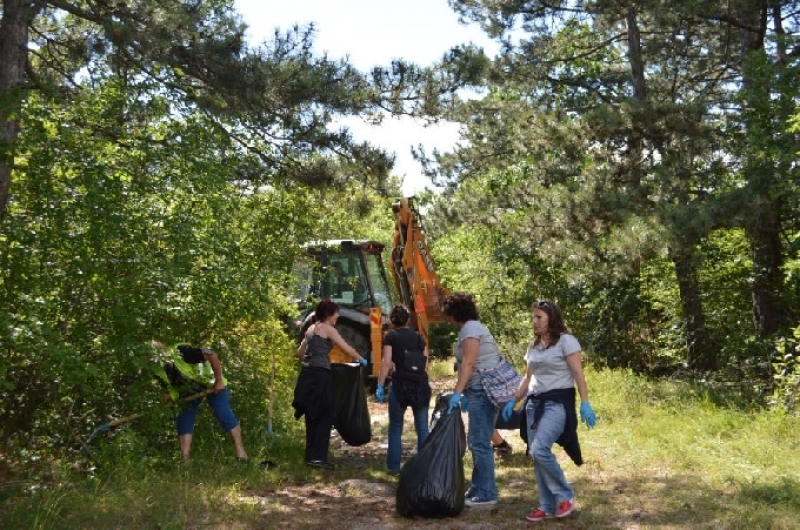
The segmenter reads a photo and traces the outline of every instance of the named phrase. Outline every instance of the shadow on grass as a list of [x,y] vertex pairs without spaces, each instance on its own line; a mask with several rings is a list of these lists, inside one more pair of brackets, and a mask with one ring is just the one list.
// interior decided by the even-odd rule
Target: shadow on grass
[[[620,480],[603,480],[596,477],[583,477],[573,482],[578,502],[578,511],[563,520],[548,520],[544,526],[583,529],[621,528],[764,528],[781,529],[798,528],[797,522],[800,518],[800,484],[797,480],[785,478],[720,488],[711,488],[698,482],[696,474],[665,477],[637,477]],[[517,521],[524,521],[523,516],[538,505],[538,494],[531,468],[522,469],[515,467],[504,472],[503,484],[515,486],[501,493],[503,512],[515,512]],[[481,521],[499,528],[510,526],[513,520],[500,513],[494,514],[482,515]]]
[[[406,519],[395,513],[396,478],[383,471],[385,454],[374,450],[364,454],[336,454],[337,470],[327,471],[307,468],[301,464],[285,460],[278,469],[259,470],[254,462],[244,466],[227,458],[216,462],[224,466],[213,471],[204,466],[176,467],[172,473],[148,477],[147,486],[133,484],[132,478],[105,484],[98,489],[84,488],[41,496],[42,502],[51,504],[51,517],[16,517],[16,523],[29,522],[25,527],[72,528],[112,527],[119,528],[291,528],[394,529],[429,528],[471,530],[490,528],[530,528],[524,516],[537,506],[537,491],[529,458],[516,453],[496,466],[501,501],[491,509],[473,510],[466,508],[458,517],[438,519]],[[703,477],[691,473],[661,477],[642,474],[620,478],[591,473],[574,480],[579,509],[567,518],[539,523],[536,528],[604,529],[619,528],[690,528],[708,529],[759,528],[782,529],[797,528],[800,512],[800,481],[790,476],[747,482],[730,481],[714,489],[702,484]],[[574,471],[565,467],[569,479]]]
[[[739,495],[742,503],[756,503],[777,506],[786,506],[800,516],[800,480],[789,477],[781,477],[772,482],[768,483],[758,482],[750,482],[739,485]],[[800,526],[800,520],[797,525]]]

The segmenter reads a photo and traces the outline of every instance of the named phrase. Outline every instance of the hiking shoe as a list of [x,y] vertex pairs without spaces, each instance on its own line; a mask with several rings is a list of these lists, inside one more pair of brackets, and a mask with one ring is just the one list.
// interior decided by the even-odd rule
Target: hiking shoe
[[506,458],[512,454],[513,449],[509,443],[505,439],[500,444],[493,446],[494,451],[496,455],[502,458]]
[[532,513],[527,514],[525,518],[529,521],[535,522],[553,518],[555,516],[548,514],[543,510],[541,508],[537,508],[531,512]]
[[326,461],[318,460],[313,460],[311,461],[307,461],[306,464],[309,467],[330,470],[336,468],[333,464]]
[[497,500],[488,500],[482,499],[479,497],[475,496],[465,500],[465,506],[476,508],[489,507],[497,504]]
[[575,507],[575,499],[574,496],[571,500],[563,501],[558,504],[555,516],[559,518],[566,517],[574,511]]

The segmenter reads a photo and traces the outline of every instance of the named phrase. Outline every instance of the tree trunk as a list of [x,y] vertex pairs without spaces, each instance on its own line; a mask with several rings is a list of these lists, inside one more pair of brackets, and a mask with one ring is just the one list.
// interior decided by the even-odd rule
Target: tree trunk
[[675,244],[669,248],[669,254],[675,268],[679,288],[682,314],[685,324],[685,331],[688,354],[688,363],[692,368],[712,371],[718,368],[719,361],[706,327],[699,284],[696,271],[698,267],[696,254],[692,245],[681,242]]
[[[751,244],[753,260],[753,272],[752,293],[754,326],[760,336],[766,337],[783,327],[786,312],[780,295],[784,282],[781,267],[783,260],[780,236],[782,223],[781,214],[782,198],[775,185],[777,178],[774,160],[765,160],[759,157],[755,160],[745,160],[745,176],[753,192],[751,196],[752,212],[747,231]],[[769,2],[765,0],[745,0],[738,4],[740,10],[736,13],[740,26],[740,58],[743,75],[743,87],[746,93],[762,93],[773,90],[771,86],[758,86],[758,79],[751,78],[746,65],[751,56],[764,50]],[[761,113],[754,112],[759,106],[756,101],[748,101],[747,107],[754,109],[745,118],[749,131],[756,121],[764,121],[763,112],[776,113],[775,108],[761,108]],[[773,137],[771,143],[777,143],[783,131],[766,129]]]
[[761,337],[766,337],[784,327],[786,313],[781,296],[784,282],[782,270],[782,247],[780,239],[780,231],[781,223],[778,204],[773,199],[755,206],[756,210],[754,224],[748,232],[752,245],[753,275],[752,294],[754,327]]
[[644,62],[641,47],[641,36],[638,24],[637,14],[635,10],[632,6],[627,9],[626,18],[629,63],[631,70],[634,99],[641,104],[645,104],[647,94],[644,73]]
[[[644,60],[642,55],[641,38],[636,11],[634,7],[629,7],[626,13],[626,21],[628,50],[627,54],[631,73],[631,81],[633,89],[633,98],[637,105],[633,107],[632,121],[636,125],[646,117],[647,99],[646,83],[644,72]],[[641,186],[643,169],[642,164],[642,155],[644,148],[643,127],[635,126],[630,131],[628,137],[628,166],[627,170],[630,175],[630,183],[635,187],[637,199],[642,191]]]
[[0,219],[4,215],[8,203],[10,186],[15,157],[14,144],[19,133],[19,113],[23,97],[28,48],[28,30],[30,22],[39,8],[39,3],[26,0],[4,0],[0,22]]

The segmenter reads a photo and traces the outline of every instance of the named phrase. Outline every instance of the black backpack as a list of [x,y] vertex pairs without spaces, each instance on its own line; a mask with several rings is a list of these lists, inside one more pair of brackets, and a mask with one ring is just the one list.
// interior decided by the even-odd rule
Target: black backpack
[[426,358],[421,350],[410,350],[406,349],[404,352],[402,365],[398,370],[402,376],[408,379],[421,380],[425,379],[426,375],[425,369],[426,363]]
[[[422,337],[415,331],[408,329],[402,329],[391,332],[396,334],[397,339],[393,341],[393,346],[397,348],[398,352],[397,356],[393,358],[395,365],[395,370],[392,376],[393,378],[402,379],[413,381],[423,381],[427,380],[427,375],[425,371],[426,363],[426,358],[424,354],[425,343]],[[399,353],[401,348],[403,348],[402,359]]]

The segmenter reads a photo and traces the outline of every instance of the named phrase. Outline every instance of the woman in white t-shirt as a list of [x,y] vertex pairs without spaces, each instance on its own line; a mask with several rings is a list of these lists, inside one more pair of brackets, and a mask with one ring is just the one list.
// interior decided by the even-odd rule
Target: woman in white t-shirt
[[539,506],[525,517],[530,521],[538,521],[554,517],[565,517],[575,509],[575,495],[552,451],[552,446],[556,443],[562,446],[573,461],[578,465],[583,463],[577,436],[577,418],[575,411],[575,386],[581,399],[580,412],[581,419],[590,429],[596,424],[596,417],[589,403],[587,386],[582,365],[582,354],[580,345],[575,337],[569,334],[557,304],[543,300],[534,303],[532,309],[533,317],[534,339],[526,353],[527,372],[513,398],[504,408],[503,417],[510,416],[516,402],[526,396],[524,409],[528,450],[533,459],[535,476],[539,492]]

